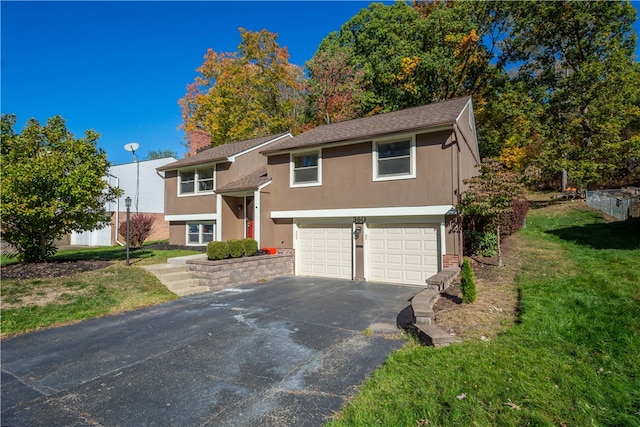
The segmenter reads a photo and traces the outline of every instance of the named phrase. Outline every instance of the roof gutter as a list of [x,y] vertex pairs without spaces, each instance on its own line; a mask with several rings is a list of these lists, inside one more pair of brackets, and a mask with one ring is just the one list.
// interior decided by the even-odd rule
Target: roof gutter
[[381,133],[362,136],[352,139],[330,140],[319,142],[311,143],[307,145],[291,146],[293,147],[274,150],[266,150],[259,152],[266,156],[285,154],[295,151],[302,151],[320,148],[324,146],[337,147],[357,144],[390,137],[395,135],[399,136],[412,133],[432,133],[446,130],[450,130],[455,123],[448,123],[426,128],[403,129],[387,133]]

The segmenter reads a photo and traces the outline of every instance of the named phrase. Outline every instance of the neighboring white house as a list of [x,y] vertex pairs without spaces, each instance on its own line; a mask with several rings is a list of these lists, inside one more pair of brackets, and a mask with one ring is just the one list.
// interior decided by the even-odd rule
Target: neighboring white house
[[70,240],[71,245],[102,246],[110,246],[116,244],[121,244],[125,241],[118,235],[119,224],[126,216],[125,198],[130,197],[132,201],[130,211],[132,215],[136,213],[150,214],[156,217],[154,231],[148,240],[161,240],[169,238],[169,227],[164,218],[164,179],[156,169],[177,160],[172,157],[167,158],[128,163],[110,167],[108,174],[104,179],[112,186],[120,188],[123,192],[122,196],[114,202],[108,203],[105,207],[107,212],[111,214],[111,223],[101,229],[79,233],[71,233]]

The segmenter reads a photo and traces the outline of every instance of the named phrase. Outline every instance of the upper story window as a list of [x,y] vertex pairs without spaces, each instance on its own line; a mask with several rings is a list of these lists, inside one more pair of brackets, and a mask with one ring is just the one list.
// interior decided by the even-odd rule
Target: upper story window
[[312,186],[321,184],[321,155],[320,151],[313,151],[315,152],[310,152],[291,154],[291,186]]
[[179,195],[189,195],[214,192],[214,170],[213,166],[208,168],[200,168],[192,170],[180,171],[179,176]]
[[379,141],[373,143],[373,162],[374,180],[387,180],[415,178],[415,159],[416,155],[415,148],[415,141],[412,137],[404,139]]

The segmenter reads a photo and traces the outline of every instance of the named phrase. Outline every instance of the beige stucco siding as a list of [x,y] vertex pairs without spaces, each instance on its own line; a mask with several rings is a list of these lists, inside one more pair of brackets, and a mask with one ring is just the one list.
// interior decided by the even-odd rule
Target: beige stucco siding
[[259,169],[265,165],[265,158],[258,150],[254,150],[237,157],[233,163],[223,163],[217,165],[217,180],[216,187],[220,187],[224,185],[239,179]]
[[165,215],[173,215],[208,214],[216,212],[216,198],[215,194],[209,194],[193,196],[177,196],[177,171],[167,171],[165,178]]
[[415,178],[386,181],[374,181],[372,170],[373,166],[372,141],[346,146],[322,148],[322,184],[318,186],[291,188],[289,184],[290,167],[288,154],[269,157],[269,173],[272,178],[271,193],[271,206],[276,210],[297,210],[415,206],[454,204],[454,185],[452,168],[456,163],[453,151],[449,146],[454,138],[450,131],[416,135],[416,174]]
[[169,240],[171,244],[180,245],[185,245],[186,241],[186,221],[171,221],[169,228]]
[[461,173],[461,186],[464,190],[466,187],[463,181],[479,174],[479,168],[476,167],[480,162],[476,132],[474,128],[475,124],[473,120],[471,104],[467,104],[466,108],[461,113],[458,121],[457,128],[460,140],[458,145],[461,157],[460,167]]
[[238,197],[223,197],[222,207],[220,215],[223,226],[222,233],[219,240],[226,241],[232,239],[243,239],[245,236],[244,223],[244,198]]

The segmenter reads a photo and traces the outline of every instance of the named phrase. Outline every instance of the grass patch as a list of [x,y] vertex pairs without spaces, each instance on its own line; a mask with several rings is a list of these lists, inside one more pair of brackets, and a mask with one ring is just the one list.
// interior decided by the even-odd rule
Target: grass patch
[[438,350],[410,343],[390,357],[329,426],[375,426],[478,425],[482,426],[551,425],[591,426],[608,425],[640,426],[640,282],[640,230],[637,222],[606,223],[601,216],[576,202],[530,211],[526,227],[518,237],[524,260],[518,268],[516,279],[520,294],[520,316],[518,324],[488,341],[472,340]]
[[5,337],[34,330],[78,321],[89,318],[112,314],[165,302],[179,298],[158,281],[156,277],[137,266],[143,264],[164,263],[168,257],[188,255],[201,252],[182,250],[153,250],[143,249],[131,251],[130,258],[133,265],[126,267],[124,260],[123,248],[113,247],[61,251],[55,256],[59,260],[110,261],[110,265],[105,268],[77,273],[62,277],[15,280],[2,279],[0,294],[2,302],[2,311],[0,336]]
[[[85,260],[126,261],[126,248],[115,246],[109,247],[81,248],[62,250],[57,252],[53,259],[56,260]],[[199,254],[204,252],[184,249],[177,249],[166,250],[150,249],[149,246],[157,242],[152,242],[143,245],[141,248],[130,248],[130,263],[138,265],[142,265],[160,263],[164,263],[168,257],[175,257]]]

